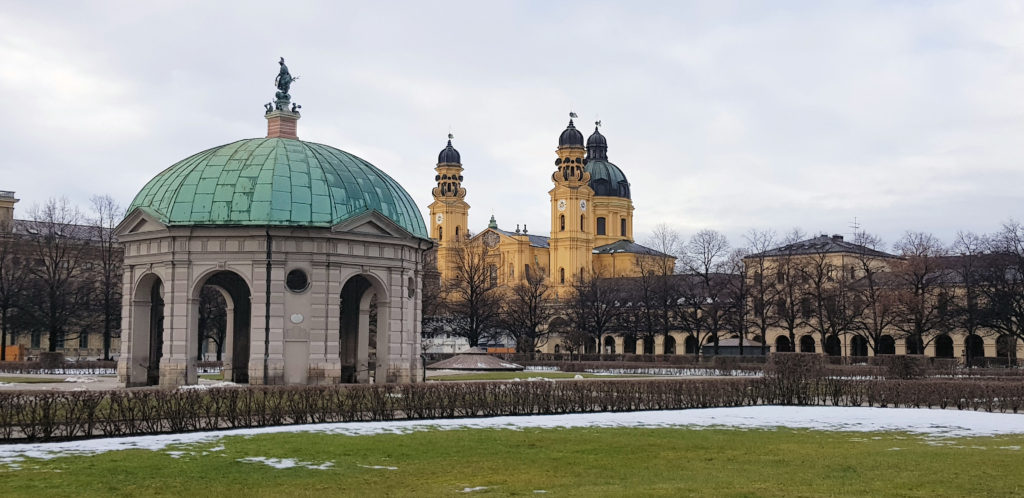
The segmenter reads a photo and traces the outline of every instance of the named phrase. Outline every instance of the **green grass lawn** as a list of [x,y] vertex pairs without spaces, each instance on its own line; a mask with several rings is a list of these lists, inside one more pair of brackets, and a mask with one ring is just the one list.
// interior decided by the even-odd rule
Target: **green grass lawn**
[[56,378],[24,377],[4,377],[0,376],[0,382],[11,383],[39,384],[48,383],[63,383],[65,378],[66,377]]
[[223,373],[222,371],[221,373],[211,374],[200,374],[199,377],[200,379],[213,380],[219,381],[224,380]]
[[[923,437],[894,433],[849,433],[790,430],[578,429],[472,430],[434,431],[398,435],[354,436],[294,433],[231,438],[159,451],[127,450],[86,457],[80,456],[19,462],[21,468],[0,471],[0,488],[5,496],[462,496],[462,489],[486,486],[475,494],[533,496],[542,490],[549,496],[817,496],[829,495],[896,496],[1020,496],[1024,491],[1024,452],[1010,448],[1024,446],[1024,435],[943,440],[940,446]],[[238,461],[250,457],[291,458],[317,466],[331,462],[323,471],[303,467],[276,469],[264,464]],[[173,458],[171,451],[184,452]]]
[[490,380],[504,380],[535,378],[558,379],[572,379],[579,375],[585,378],[600,378],[604,379],[613,378],[625,378],[648,377],[643,375],[601,375],[589,373],[559,372],[533,371],[529,372],[521,371],[519,372],[495,372],[477,373],[457,374],[432,377],[428,377],[428,380],[445,381],[467,381]]

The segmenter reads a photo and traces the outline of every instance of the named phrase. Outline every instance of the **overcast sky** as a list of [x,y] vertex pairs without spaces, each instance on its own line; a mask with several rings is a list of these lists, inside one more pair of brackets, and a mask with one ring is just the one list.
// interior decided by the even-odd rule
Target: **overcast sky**
[[749,228],[849,234],[853,220],[891,245],[906,230],[931,231],[948,242],[958,229],[990,233],[1009,218],[1024,219],[1024,5],[1020,2],[728,2],[477,2],[55,2],[0,2],[0,189],[17,191],[19,215],[51,196],[65,196],[84,207],[93,194],[109,194],[126,207],[146,181],[169,165],[200,150],[267,132],[262,105],[272,99],[279,55],[301,79],[292,86],[293,100],[303,105],[299,138],[339,147],[382,168],[402,184],[427,214],[437,155],[450,128],[463,158],[471,229],[482,229],[493,212],[503,229],[525,222],[533,234],[549,232],[549,196],[557,139],[573,109],[586,136],[599,118],[609,142],[609,158],[627,174],[632,186],[637,237],[640,241],[661,222],[689,236],[703,227],[721,230],[738,246]]

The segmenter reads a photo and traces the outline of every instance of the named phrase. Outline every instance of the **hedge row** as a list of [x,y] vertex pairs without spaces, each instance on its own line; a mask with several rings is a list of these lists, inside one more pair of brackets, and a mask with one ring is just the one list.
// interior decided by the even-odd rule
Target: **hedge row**
[[1024,383],[1007,381],[920,380],[852,380],[810,375],[796,380],[770,375],[759,378],[473,383],[451,383],[363,386],[323,386],[233,387],[204,389],[41,392],[0,392],[0,436],[5,440],[53,441],[84,437],[150,434],[311,423],[513,415],[525,415],[612,411],[659,410],[777,404],[938,408],[1017,412],[1024,408]]

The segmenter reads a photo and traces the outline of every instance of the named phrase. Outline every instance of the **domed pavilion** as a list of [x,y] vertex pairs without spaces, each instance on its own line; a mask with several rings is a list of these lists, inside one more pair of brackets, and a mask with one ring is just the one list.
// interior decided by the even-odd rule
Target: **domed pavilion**
[[420,378],[420,294],[424,252],[432,246],[419,210],[407,191],[388,174],[359,157],[333,147],[297,139],[298,109],[288,92],[292,79],[282,58],[275,101],[266,104],[267,138],[244,139],[199,152],[161,171],[140,190],[116,232],[125,249],[122,351],[118,367],[119,380],[128,386],[196,384],[200,342],[200,294],[205,285],[215,287],[227,304],[223,350],[224,379],[249,384],[325,384],[345,382],[413,382]]

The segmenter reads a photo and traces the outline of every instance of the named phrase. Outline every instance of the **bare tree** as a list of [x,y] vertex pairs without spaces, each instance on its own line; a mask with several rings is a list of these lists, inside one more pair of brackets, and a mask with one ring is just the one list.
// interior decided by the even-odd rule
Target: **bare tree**
[[952,296],[949,291],[953,274],[943,263],[943,258],[948,255],[946,249],[940,240],[931,234],[920,232],[908,232],[894,245],[902,257],[901,261],[893,263],[892,274],[896,291],[896,301],[898,318],[893,325],[902,332],[906,338],[908,346],[908,354],[924,354],[924,347],[933,341],[950,320],[949,312]]
[[515,340],[517,353],[533,353],[547,342],[550,331],[547,327],[557,310],[550,305],[551,291],[546,276],[538,270],[525,276],[505,293],[498,319],[499,326]]
[[1024,225],[1012,219],[1003,225],[1002,229],[990,238],[989,249],[992,254],[985,258],[984,262],[980,289],[985,299],[986,313],[985,325],[998,333],[1011,337],[1011,344],[1007,352],[1012,361],[1016,349],[1014,345],[1017,341],[1024,340]]
[[91,290],[81,277],[90,243],[90,235],[80,223],[82,219],[80,211],[65,198],[48,200],[43,206],[34,206],[30,211],[30,219],[28,223],[28,255],[33,261],[27,266],[33,282],[28,292],[31,296],[29,309],[33,318],[48,335],[48,351],[55,352],[70,335],[88,308]]
[[726,295],[723,275],[729,251],[729,243],[724,235],[714,230],[706,229],[698,232],[689,240],[683,260],[687,281],[682,287],[680,304],[677,308],[682,328],[696,338],[698,351],[705,342],[713,344],[714,354],[718,355],[718,333],[722,330],[727,308]]
[[456,325],[455,335],[464,337],[468,340],[470,347],[475,347],[490,336],[500,311],[500,297],[495,274],[496,270],[488,260],[489,250],[482,244],[469,241],[459,241],[453,249],[454,263],[450,280],[443,282],[445,299],[449,313]]
[[774,322],[787,331],[791,351],[797,351],[797,345],[795,333],[796,329],[805,325],[811,314],[810,300],[805,289],[808,282],[804,265],[808,262],[798,254],[797,243],[805,238],[805,234],[799,229],[795,228],[783,240],[783,245],[773,259],[774,266],[772,275],[765,275],[765,280],[772,279],[776,289],[775,301],[770,313]]
[[624,309],[624,296],[622,286],[624,279],[616,279],[604,278],[596,274],[591,273],[574,282],[573,289],[567,307],[568,314],[576,329],[587,332],[600,351],[605,336],[615,330]]
[[19,253],[17,241],[10,227],[0,227],[0,361],[6,361],[6,347],[10,337],[13,332],[11,327],[14,316],[24,304],[23,300],[27,274],[26,263]]
[[667,337],[674,326],[672,316],[680,298],[679,280],[675,278],[677,259],[675,255],[681,253],[683,249],[682,239],[678,232],[663,224],[658,224],[647,243],[652,251],[638,256],[637,262],[640,273],[639,290],[642,297],[642,306],[645,312],[645,343],[654,342],[657,335]]
[[[736,249],[731,252],[724,265],[724,274],[721,279],[725,288],[723,299],[725,306],[724,321],[725,328],[738,337],[739,346],[739,355],[745,355],[744,345],[750,325],[749,315],[750,295],[750,283],[745,275],[744,262],[747,252],[743,249]],[[762,354],[766,353],[764,342],[762,338]]]
[[120,326],[122,297],[121,292],[121,280],[123,261],[123,251],[114,234],[114,230],[124,215],[123,210],[110,195],[92,197],[91,201],[93,210],[92,227],[94,233],[92,237],[95,247],[95,263],[93,270],[98,288],[98,306],[102,319],[102,358],[109,361],[112,338],[119,334]]
[[[986,308],[983,304],[983,258],[987,257],[985,253],[990,245],[986,238],[973,233],[960,231],[957,235],[951,250],[958,255],[954,258],[951,267],[958,291],[951,295],[950,308],[951,321],[947,325],[947,329],[959,328],[967,333],[968,338],[979,335],[986,319]],[[965,348],[964,353],[967,365],[974,365],[971,348]]]
[[748,232],[745,237],[747,242],[746,255],[741,261],[742,266],[739,270],[743,280],[745,301],[748,301],[743,311],[746,322],[744,329],[748,327],[756,331],[761,338],[761,355],[767,354],[767,331],[780,323],[780,316],[772,311],[772,307],[778,303],[781,292],[780,286],[772,279],[773,274],[778,268],[778,258],[769,257],[768,252],[775,246],[775,233],[771,230],[754,230]]
[[[856,326],[856,322],[860,315],[859,302],[851,299],[849,271],[841,264],[837,264],[832,253],[828,252],[827,246],[820,246],[819,250],[814,251],[803,258],[800,267],[803,273],[802,277],[806,282],[804,292],[811,305],[810,319],[805,322],[819,336],[823,351],[827,354],[833,354],[828,349],[828,339],[833,336],[838,342],[840,337],[848,333]],[[841,357],[843,351],[836,352]]]
[[853,259],[853,265],[849,268],[850,292],[854,302],[859,304],[853,311],[858,313],[854,318],[853,327],[859,335],[863,335],[874,352],[878,354],[882,338],[899,322],[898,303],[899,282],[894,282],[884,262],[880,260],[878,252],[882,244],[878,237],[860,231],[855,238],[855,242],[858,246]]
[[215,287],[207,285],[202,287],[200,294],[198,324],[199,336],[197,358],[201,362],[204,358],[204,350],[208,342],[212,341],[216,348],[216,361],[222,361],[225,341],[227,320],[227,303],[221,291]]

